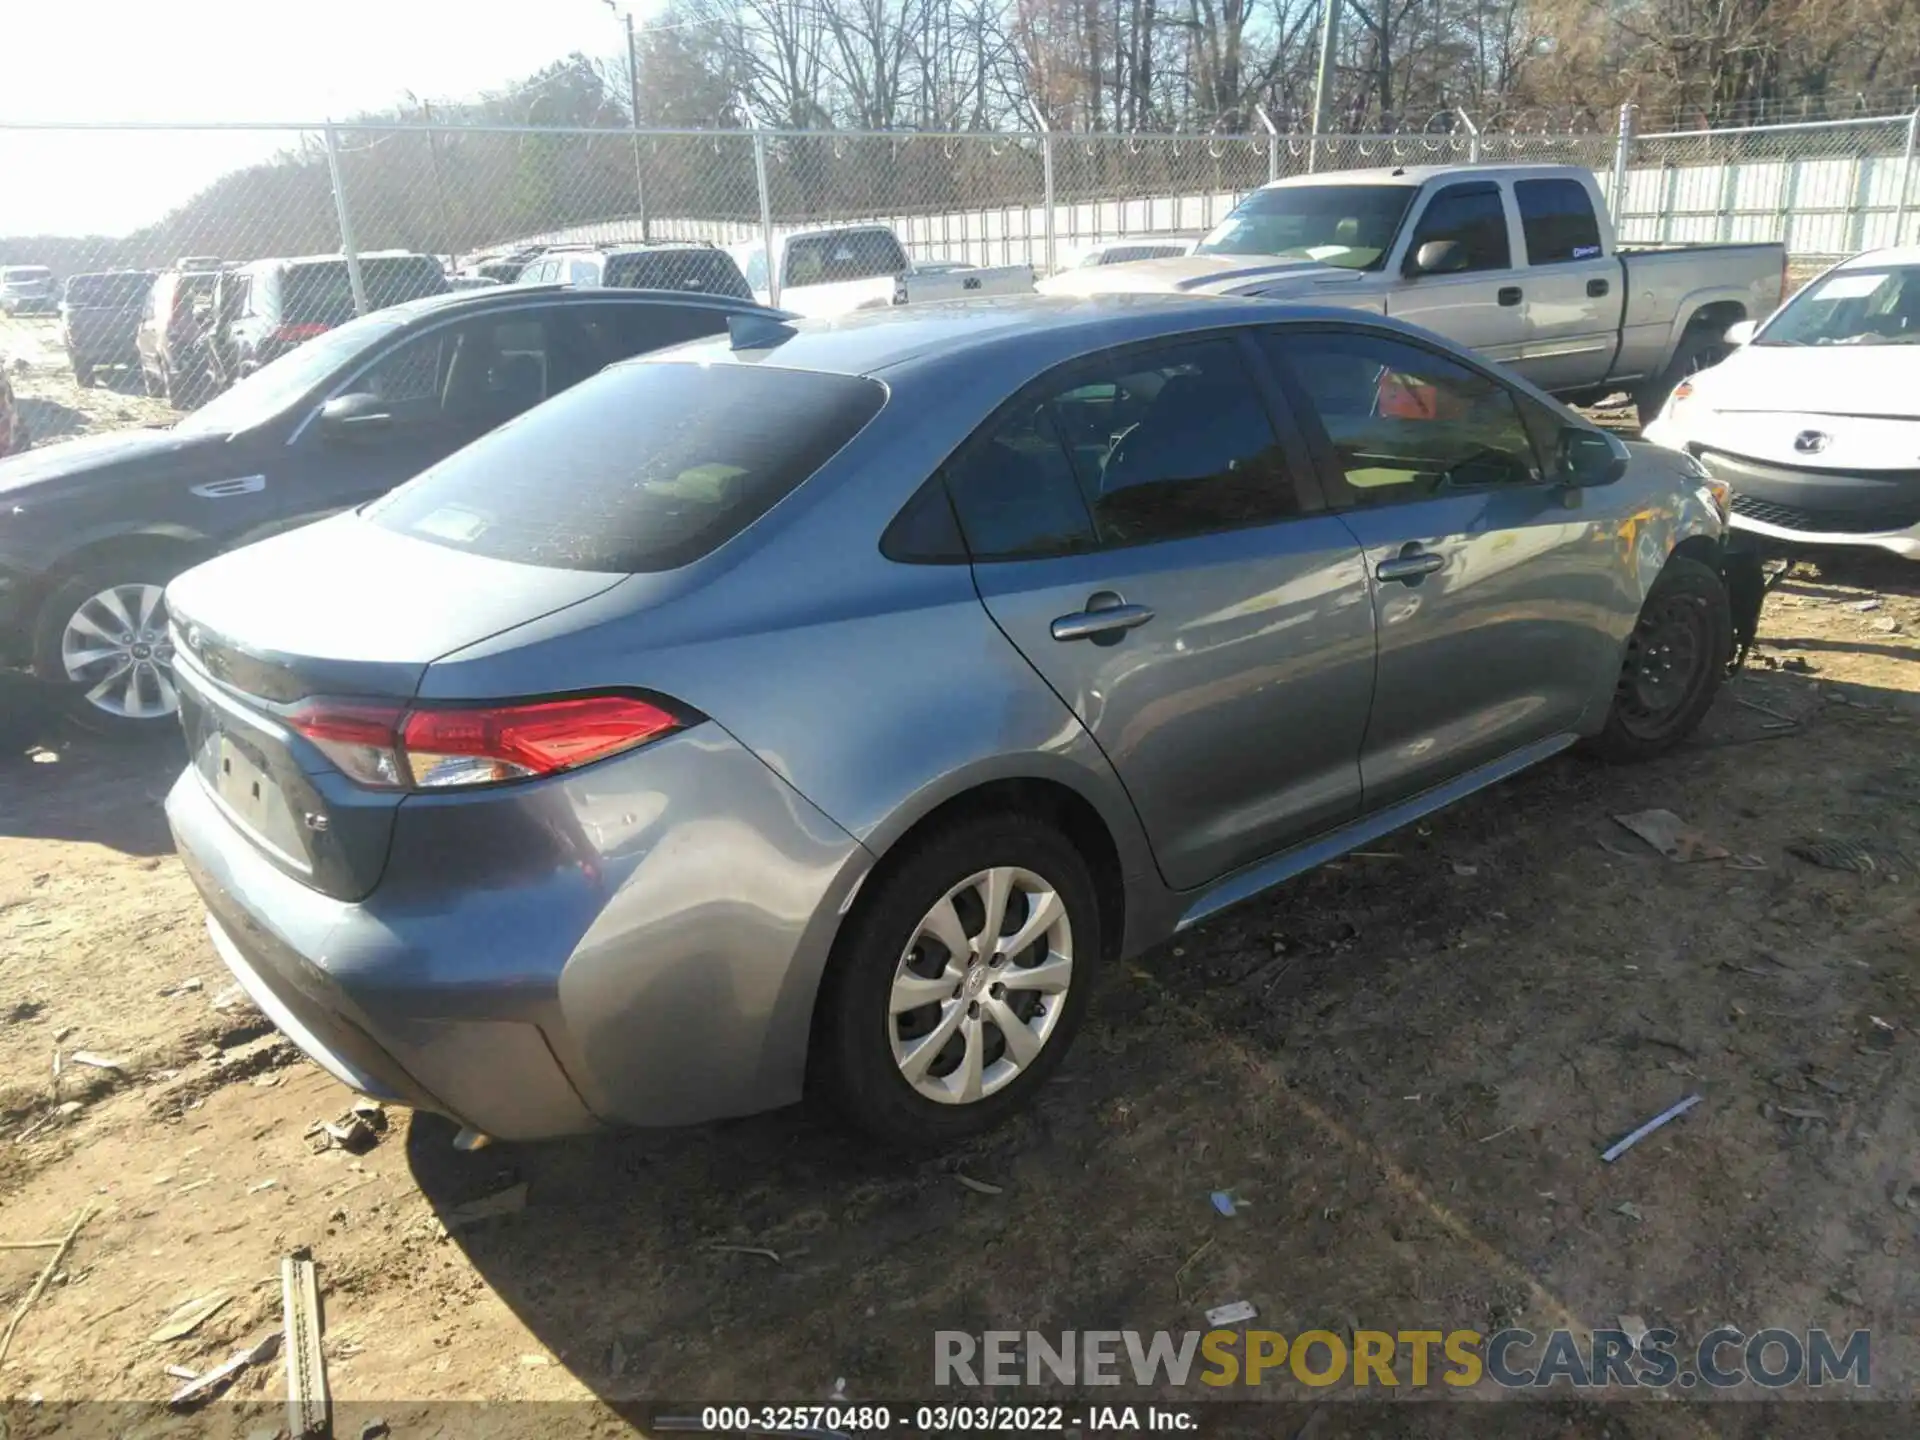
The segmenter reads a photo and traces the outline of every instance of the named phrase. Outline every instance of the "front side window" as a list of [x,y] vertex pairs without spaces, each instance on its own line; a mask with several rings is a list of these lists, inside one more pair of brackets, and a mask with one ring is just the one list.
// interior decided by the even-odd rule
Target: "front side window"
[[1520,214],[1529,265],[1542,265],[1598,258],[1603,254],[1598,223],[1591,198],[1584,186],[1571,179],[1518,180],[1514,185],[1515,199]]
[[1425,349],[1383,336],[1279,331],[1264,334],[1261,343],[1277,366],[1290,371],[1308,398],[1332,444],[1353,506],[1372,506],[1425,498],[1452,491],[1534,484],[1543,478],[1538,456],[1515,395],[1497,381]]
[[549,393],[549,349],[545,322],[517,317],[483,318],[428,331],[386,355],[349,386],[349,393],[367,393],[384,401],[397,424],[432,425],[450,420],[464,429],[497,425],[542,402]]
[[1484,182],[1447,186],[1436,193],[1421,216],[1407,253],[1412,255],[1428,242],[1455,241],[1466,255],[1465,271],[1503,270],[1511,267],[1511,257],[1506,217],[1498,186]]
[[1298,513],[1298,504],[1265,403],[1234,342],[1223,339],[1181,344],[1073,369],[1054,389],[1043,385],[1017,402],[987,435],[969,445],[948,473],[951,494],[969,549],[976,559],[1029,557],[1184,538],[1281,520]]

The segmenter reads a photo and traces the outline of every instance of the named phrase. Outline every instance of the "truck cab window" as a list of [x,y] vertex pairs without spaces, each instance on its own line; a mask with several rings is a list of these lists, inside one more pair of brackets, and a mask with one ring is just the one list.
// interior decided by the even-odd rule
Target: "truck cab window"
[[1447,186],[1436,193],[1423,212],[1409,246],[1409,255],[1430,241],[1454,241],[1468,254],[1467,271],[1510,269],[1511,256],[1505,211],[1497,184],[1478,182]]
[[1603,252],[1598,222],[1590,196],[1584,186],[1569,178],[1522,180],[1514,184],[1529,264],[1541,265],[1599,258]]

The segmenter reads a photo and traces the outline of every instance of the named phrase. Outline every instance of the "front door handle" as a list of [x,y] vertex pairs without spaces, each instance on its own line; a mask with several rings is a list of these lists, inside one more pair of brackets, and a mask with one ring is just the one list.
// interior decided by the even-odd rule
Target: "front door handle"
[[1511,307],[1519,305],[1523,298],[1523,293],[1520,287],[1516,286],[1500,287],[1497,293],[1497,303],[1503,307]]
[[1051,623],[1050,632],[1055,641],[1093,640],[1097,643],[1114,643],[1125,632],[1145,624],[1154,618],[1155,612],[1147,606],[1126,603],[1119,595],[1111,591],[1098,593],[1091,597],[1085,610],[1056,618]]
[[1589,297],[1598,298],[1606,296],[1610,290],[1609,282],[1603,278],[1597,278],[1588,280],[1586,287],[1586,293]]
[[1410,585],[1415,584],[1423,577],[1444,568],[1445,558],[1441,555],[1419,549],[1410,543],[1398,556],[1383,560],[1376,567],[1376,578],[1382,582],[1398,582]]

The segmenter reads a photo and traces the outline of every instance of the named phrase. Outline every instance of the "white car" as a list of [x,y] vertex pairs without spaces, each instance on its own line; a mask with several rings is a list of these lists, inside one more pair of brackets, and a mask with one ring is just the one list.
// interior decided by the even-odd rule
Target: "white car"
[[1733,489],[1733,525],[1749,532],[1785,541],[1869,546],[1920,559],[1920,246],[1867,252],[1844,262],[1807,286],[1763,324],[1742,323],[1726,332],[1735,349],[1728,359],[1681,382],[1645,434],[1647,440],[1691,454]]
[[1158,234],[1143,234],[1096,241],[1079,254],[1073,263],[1072,269],[1130,263],[1139,261],[1182,257],[1192,254],[1202,237],[1194,235]]
[[[1034,273],[1027,264],[980,268],[935,261],[924,269],[912,263],[894,230],[884,225],[842,225],[775,235],[771,265],[765,245],[756,242],[735,246],[730,251],[757,300],[807,318],[824,318],[893,305],[959,297],[1032,292]],[[768,281],[772,273],[780,276],[777,298]]]

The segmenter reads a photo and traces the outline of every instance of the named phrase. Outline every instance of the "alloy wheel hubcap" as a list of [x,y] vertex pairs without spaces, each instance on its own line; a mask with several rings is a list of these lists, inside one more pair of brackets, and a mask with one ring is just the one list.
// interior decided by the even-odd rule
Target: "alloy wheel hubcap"
[[916,927],[896,966],[887,1018],[890,1047],[899,1071],[922,1097],[944,1104],[970,1104],[1002,1090],[1035,1061],[1058,1025],[1072,978],[1073,939],[1064,902],[1049,881],[1019,867],[995,867],[968,877],[934,904]]
[[67,679],[84,688],[85,699],[94,709],[116,717],[145,720],[161,718],[178,710],[178,697],[171,678],[172,648],[168,636],[163,587],[155,584],[131,583],[110,587],[85,600],[70,617],[62,634],[61,659]]

